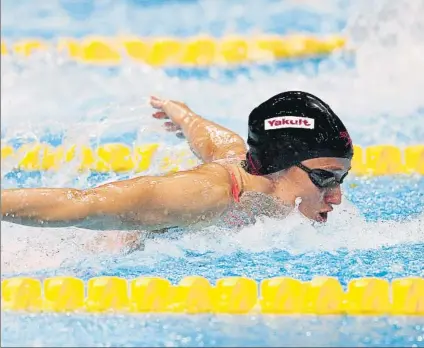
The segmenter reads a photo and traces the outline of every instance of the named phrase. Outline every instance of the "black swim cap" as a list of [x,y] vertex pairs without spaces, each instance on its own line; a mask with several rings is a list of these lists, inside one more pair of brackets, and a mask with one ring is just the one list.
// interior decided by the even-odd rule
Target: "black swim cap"
[[313,158],[326,157],[353,158],[353,146],[348,132],[338,116],[322,100],[311,94],[299,91],[290,91],[276,95],[258,106],[249,114],[248,131],[248,141],[249,149],[246,160],[246,168],[249,173],[257,175],[264,175],[274,173],[288,168],[299,162]]

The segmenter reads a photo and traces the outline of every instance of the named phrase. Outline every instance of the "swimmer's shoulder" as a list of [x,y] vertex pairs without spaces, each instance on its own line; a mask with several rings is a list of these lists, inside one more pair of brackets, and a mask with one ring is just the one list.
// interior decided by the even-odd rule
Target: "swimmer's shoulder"
[[224,159],[215,161],[211,164],[217,165],[223,169],[219,169],[226,172],[226,178],[231,186],[232,190],[236,190],[241,195],[244,191],[244,185],[245,177],[247,174],[243,165],[243,158],[237,158]]
[[210,162],[202,164],[190,169],[166,174],[164,176],[178,183],[184,183],[185,187],[190,183],[193,192],[198,192],[199,188],[203,193],[207,192],[210,201],[221,201],[222,204],[228,198],[230,202],[233,195],[234,178],[227,166],[221,163]]
[[236,165],[223,162],[211,162],[204,164],[200,165],[197,169],[198,172],[208,176],[212,182],[225,184],[232,185],[234,180],[232,174],[237,171]]
[[214,201],[221,202],[220,205],[224,202],[223,200],[227,201],[227,204],[231,202],[238,201],[238,197],[241,195],[243,187],[242,182],[242,178],[240,172],[242,170],[240,166],[231,161],[216,161],[202,164],[191,169],[167,174],[166,176],[176,179],[180,178],[184,180],[192,180],[193,184],[198,183],[203,191],[208,190],[208,196],[210,201]]

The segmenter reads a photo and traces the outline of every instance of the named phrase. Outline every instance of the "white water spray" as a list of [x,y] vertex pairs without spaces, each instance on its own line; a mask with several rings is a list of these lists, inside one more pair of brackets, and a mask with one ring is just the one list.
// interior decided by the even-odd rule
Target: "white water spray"
[[[221,122],[245,136],[247,115],[254,106],[282,90],[299,89],[316,94],[328,102],[343,119],[354,135],[355,142],[361,144],[390,143],[399,145],[412,144],[424,138],[424,113],[418,110],[423,109],[424,71],[424,41],[419,33],[422,28],[423,3],[419,1],[378,1],[374,2],[356,1],[348,8],[349,20],[345,31],[356,50],[356,68],[348,68],[334,60],[321,65],[319,74],[305,74],[298,71],[279,71],[271,75],[255,70],[251,70],[252,78],[241,77],[230,83],[223,83],[213,80],[184,80],[169,77],[162,71],[128,62],[113,75],[107,76],[92,68],[77,65],[53,54],[36,56],[19,62],[9,57],[2,57],[1,82],[1,116],[3,141],[19,138],[33,140],[40,138],[47,130],[53,133],[65,132],[65,143],[85,144],[101,136],[119,134],[137,129],[140,143],[148,135],[155,134],[160,141],[168,143],[170,135],[164,133],[157,122],[150,117],[152,111],[147,104],[148,95],[156,95],[182,100],[202,115]],[[177,240],[160,239],[146,242],[145,255],[178,255],[179,246],[200,250],[205,248],[221,253],[237,250],[267,250],[276,246],[294,253],[310,250],[334,250],[341,247],[364,249],[424,240],[423,217],[407,222],[367,222],[347,202],[334,212],[325,227],[313,227],[294,213],[283,222],[266,219],[237,233],[229,234],[213,228],[194,233],[188,233]],[[18,271],[60,266],[61,261],[85,254],[83,245],[94,232],[53,229],[33,229],[2,222],[2,272]],[[47,186],[62,186],[70,183],[76,172],[67,168],[56,175],[44,176],[43,183]],[[279,5],[274,4],[268,11],[277,11]],[[324,8],[331,15],[331,5]]]

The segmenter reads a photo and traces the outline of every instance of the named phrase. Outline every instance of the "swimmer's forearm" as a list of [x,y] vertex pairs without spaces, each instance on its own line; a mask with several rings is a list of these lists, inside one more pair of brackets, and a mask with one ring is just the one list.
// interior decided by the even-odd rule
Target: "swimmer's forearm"
[[33,226],[49,226],[58,227],[69,226],[86,218],[89,212],[89,205],[84,196],[83,191],[72,189],[49,189],[37,188],[35,189],[10,189],[2,190],[1,195],[1,206],[2,220]]
[[244,140],[237,134],[211,121],[205,119],[194,113],[189,113],[183,120],[180,126],[191,147],[196,154],[203,159],[204,162],[210,162],[230,156],[238,156],[243,155],[246,151]]

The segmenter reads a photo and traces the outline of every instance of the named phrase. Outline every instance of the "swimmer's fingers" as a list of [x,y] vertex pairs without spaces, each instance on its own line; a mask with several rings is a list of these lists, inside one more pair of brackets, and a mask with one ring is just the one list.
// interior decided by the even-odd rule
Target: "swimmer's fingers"
[[169,110],[165,110],[166,108],[164,107],[168,104],[166,101],[153,96],[152,95],[150,103],[152,107],[161,110],[156,112],[153,115],[154,118],[159,119],[168,119],[170,118],[168,114]]
[[165,129],[169,132],[175,132],[180,130],[181,128],[177,125],[172,122],[165,122],[164,125]]
[[180,130],[179,129],[176,133],[176,137],[181,139],[185,139],[185,137],[184,133]]
[[[151,104],[154,108],[158,109],[166,115],[170,119],[176,124],[180,124],[184,118],[188,116],[192,112],[184,103],[176,101],[168,100],[162,100],[156,97],[152,96],[151,99]],[[155,117],[158,118],[164,118],[161,114],[157,113]]]
[[153,114],[153,116],[154,118],[159,119],[169,119],[169,118],[165,112],[159,111]]
[[180,139],[185,139],[185,136],[180,127],[175,124],[171,122],[165,122],[164,125],[165,129],[169,132],[175,132],[176,137]]
[[164,100],[161,99],[154,96],[151,96],[150,101],[151,106],[157,109],[161,109],[162,108],[164,104]]

